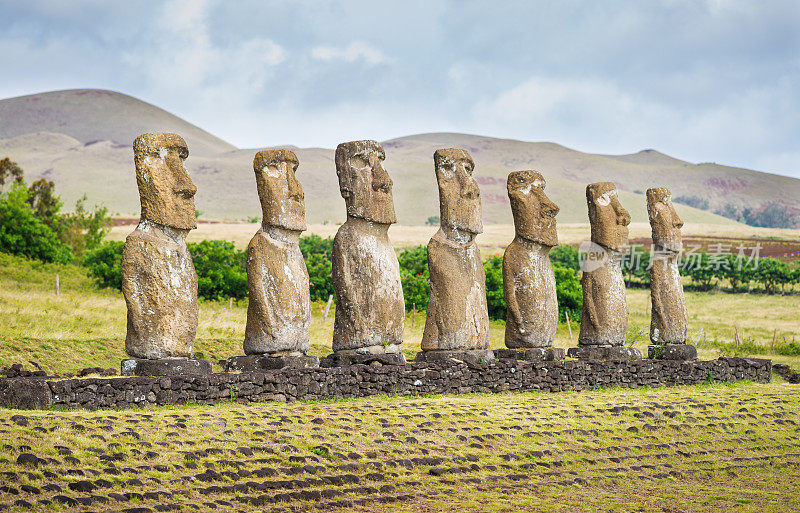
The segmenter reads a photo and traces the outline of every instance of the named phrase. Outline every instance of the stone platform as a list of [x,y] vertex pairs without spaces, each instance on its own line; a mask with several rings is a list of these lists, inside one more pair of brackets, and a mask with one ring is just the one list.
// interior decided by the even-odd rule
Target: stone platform
[[695,346],[684,344],[669,344],[665,345],[648,345],[648,358],[653,359],[674,360],[689,361],[697,359],[697,350]]
[[640,360],[644,357],[638,349],[627,346],[581,346],[568,348],[567,356],[581,360],[596,360],[625,361]]
[[231,357],[226,360],[219,360],[225,372],[247,372],[271,370],[287,368],[314,368],[319,367],[320,359],[315,356],[279,356],[257,355],[248,355]]
[[562,348],[548,347],[543,347],[539,348],[513,349],[498,349],[493,352],[498,359],[509,359],[531,361],[550,361],[563,360],[565,357],[565,350]]
[[710,381],[719,382],[750,381],[764,383],[772,379],[772,364],[770,360],[745,358],[720,358],[712,361],[643,360],[623,361],[600,360],[516,361],[507,359],[476,365],[453,359],[429,362],[410,362],[405,365],[360,365],[329,368],[285,368],[276,370],[234,373],[216,373],[209,376],[183,375],[164,377],[82,378],[65,379],[57,378],[0,378],[0,400],[5,407],[47,409],[52,407],[74,409],[125,408],[149,405],[210,404],[232,401],[253,402],[351,398],[378,395],[405,395],[547,391],[551,392],[590,390],[608,387],[632,388],[700,384]]
[[460,351],[438,350],[432,351],[422,351],[418,353],[415,358],[415,362],[435,362],[451,360],[456,360],[468,363],[487,363],[495,361],[495,355],[493,351],[489,350],[472,350]]
[[352,353],[333,353],[320,360],[320,367],[325,368],[342,367],[356,365],[372,365],[378,363],[382,365],[406,365],[406,357],[401,353],[356,354]]
[[186,375],[210,375],[212,371],[211,363],[208,360],[188,358],[169,358],[153,360],[131,358],[121,361],[121,376],[163,376]]

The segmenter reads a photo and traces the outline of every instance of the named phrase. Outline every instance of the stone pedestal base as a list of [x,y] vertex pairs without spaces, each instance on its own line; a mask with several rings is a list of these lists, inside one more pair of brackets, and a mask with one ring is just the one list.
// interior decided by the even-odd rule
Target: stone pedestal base
[[695,346],[684,344],[668,344],[664,345],[648,345],[648,358],[651,359],[676,360],[688,361],[697,359],[697,351]]
[[622,361],[639,360],[643,358],[641,352],[633,347],[623,346],[580,346],[567,349],[567,355],[570,357],[585,360],[605,360]]
[[401,353],[360,354],[348,353],[333,353],[320,360],[319,367],[326,368],[348,366],[360,364],[367,365],[377,364],[386,365],[405,365],[406,361],[405,356]]
[[121,376],[161,376],[184,375],[210,375],[212,372],[211,363],[207,360],[188,358],[169,358],[153,360],[131,358],[121,361]]
[[495,362],[495,356],[493,351],[489,350],[467,350],[463,351],[451,350],[436,350],[432,351],[422,351],[416,354],[415,362],[427,362],[442,361],[452,359],[463,361],[468,363]]
[[315,368],[319,367],[319,358],[315,356],[280,356],[258,355],[249,355],[245,356],[237,356],[221,361],[224,372],[247,372],[273,370],[287,368]]
[[494,351],[495,355],[498,359],[510,359],[532,361],[548,361],[563,360],[565,357],[565,350],[562,348],[548,347],[543,347],[539,348],[513,349],[499,349]]

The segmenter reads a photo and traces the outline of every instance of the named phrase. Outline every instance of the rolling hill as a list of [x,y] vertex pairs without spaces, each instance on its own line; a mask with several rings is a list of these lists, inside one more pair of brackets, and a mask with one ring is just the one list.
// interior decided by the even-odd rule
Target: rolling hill
[[[150,131],[172,131],[183,135],[191,150],[186,165],[198,188],[197,207],[205,218],[237,220],[261,215],[252,170],[252,157],[258,149],[239,149],[157,107],[117,92],[92,90],[68,90],[0,100],[0,157],[7,156],[21,164],[29,181],[42,176],[54,181],[67,206],[86,193],[90,203],[105,204],[115,215],[138,216],[139,206],[132,160],[131,142],[138,134]],[[422,225],[429,216],[438,214],[438,196],[432,162],[433,151],[444,146],[468,149],[476,163],[475,176],[481,186],[485,224],[512,223],[504,182],[509,171],[529,168],[541,171],[548,180],[547,192],[561,207],[559,222],[586,222],[585,184],[596,181],[616,181],[622,202],[630,211],[634,221],[647,221],[643,191],[652,186],[669,186],[675,196],[696,196],[708,200],[712,208],[728,202],[743,206],[758,207],[767,202],[779,201],[792,208],[800,208],[800,179],[713,164],[694,165],[649,149],[630,155],[604,155],[584,153],[549,142],[529,142],[453,133],[434,133],[408,136],[382,142],[387,154],[385,165],[394,182],[395,205],[401,225]],[[334,149],[282,147],[295,150],[301,163],[297,174],[305,189],[309,223],[336,222],[344,220],[343,201],[339,194],[333,159]],[[683,205],[679,211],[686,222],[727,225],[733,221]]]

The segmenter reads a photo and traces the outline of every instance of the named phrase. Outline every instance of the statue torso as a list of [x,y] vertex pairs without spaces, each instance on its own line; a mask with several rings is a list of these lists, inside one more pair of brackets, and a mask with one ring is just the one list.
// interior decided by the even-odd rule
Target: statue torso
[[439,230],[428,243],[428,262],[430,278],[430,291],[427,317],[422,342],[422,350],[465,350],[486,349],[488,345],[488,317],[485,287],[485,274],[478,247],[474,240],[464,245],[448,240],[443,231]]

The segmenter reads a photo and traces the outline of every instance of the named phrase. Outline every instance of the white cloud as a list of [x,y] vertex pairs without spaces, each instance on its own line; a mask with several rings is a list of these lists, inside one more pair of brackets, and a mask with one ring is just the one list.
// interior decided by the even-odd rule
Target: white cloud
[[342,60],[346,62],[350,62],[363,61],[371,65],[379,64],[387,61],[386,57],[381,51],[365,42],[361,41],[354,41],[343,48],[338,48],[331,46],[322,46],[314,47],[311,51],[312,58],[325,61]]
[[[583,151],[605,153],[628,153],[651,147],[689,161],[711,161],[736,166],[749,167],[796,176],[800,175],[800,153],[782,150],[791,145],[791,135],[797,131],[798,122],[795,116],[800,104],[795,98],[793,82],[787,79],[742,90],[720,91],[717,96],[702,103],[679,106],[657,97],[643,95],[632,87],[625,88],[611,81],[600,78],[574,78],[556,79],[536,76],[480,102],[471,111],[473,131],[524,139],[554,141]],[[751,155],[761,155],[757,161]]]
[[516,133],[518,138],[554,141],[588,151],[625,152],[636,148],[637,144],[647,145],[644,141],[640,142],[643,123],[663,124],[673,116],[669,111],[659,104],[649,102],[619,87],[612,82],[598,78],[575,78],[557,79],[541,77],[532,77],[493,98],[479,102],[473,109],[473,117],[475,124],[503,134]]
[[256,93],[271,74],[273,68],[285,60],[287,52],[280,46],[268,38],[257,37],[222,45],[211,40],[208,24],[209,1],[175,0],[163,6],[149,37],[142,38],[143,44],[130,48],[124,59],[147,74],[149,88],[155,91],[170,91],[181,94],[216,96],[221,93],[233,98],[241,98]]

